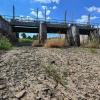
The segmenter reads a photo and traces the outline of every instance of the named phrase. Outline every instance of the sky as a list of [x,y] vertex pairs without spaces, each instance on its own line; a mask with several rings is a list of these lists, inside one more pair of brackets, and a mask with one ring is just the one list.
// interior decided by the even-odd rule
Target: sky
[[78,22],[80,23],[84,23],[88,21],[88,15],[90,14],[91,23],[94,23],[99,24],[100,22],[100,0],[0,0],[0,13],[1,15],[5,15],[12,16],[12,9],[14,4],[15,8],[15,14],[16,16],[25,17],[29,19],[33,19],[37,17],[37,16],[36,12],[38,7],[39,11],[38,14],[39,18],[45,19],[44,18],[45,14],[44,13],[46,8],[46,15],[48,20],[55,20],[53,19],[60,20],[64,20],[65,10],[67,13],[67,19],[66,17],[67,21],[67,22],[72,21]]

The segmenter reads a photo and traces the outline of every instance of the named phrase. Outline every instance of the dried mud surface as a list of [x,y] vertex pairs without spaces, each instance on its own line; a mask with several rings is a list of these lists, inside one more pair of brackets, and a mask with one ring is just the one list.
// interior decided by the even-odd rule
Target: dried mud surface
[[[0,54],[0,100],[100,100],[100,49],[94,51],[89,49],[83,48],[57,48],[29,47],[21,47],[17,48],[17,47],[3,54]],[[45,66],[48,67],[52,66],[56,68],[58,72],[65,75],[63,80],[67,83],[63,85],[59,83],[57,87],[55,89],[56,82],[53,78],[48,76],[47,73],[44,68]]]

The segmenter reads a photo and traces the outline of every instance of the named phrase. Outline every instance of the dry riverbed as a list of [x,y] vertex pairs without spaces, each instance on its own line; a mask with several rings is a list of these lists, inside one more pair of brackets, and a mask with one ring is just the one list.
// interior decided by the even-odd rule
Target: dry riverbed
[[[43,48],[41,47],[37,48],[33,47],[21,47],[17,48],[17,47],[5,53],[0,53],[0,100],[100,100],[100,49],[96,50],[88,49],[84,48]],[[49,68],[52,67],[56,69],[57,70],[53,70]],[[52,71],[54,72],[52,76],[51,70]],[[57,79],[58,81],[58,87],[57,84]],[[48,68],[47,70],[44,68]]]

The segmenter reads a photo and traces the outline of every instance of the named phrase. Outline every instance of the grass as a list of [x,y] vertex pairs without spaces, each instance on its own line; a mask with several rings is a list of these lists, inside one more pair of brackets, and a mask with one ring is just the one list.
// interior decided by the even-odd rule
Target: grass
[[35,47],[39,47],[43,46],[43,45],[39,43],[39,40],[35,40],[32,42],[32,46]]
[[54,48],[58,48],[56,47],[60,48],[65,46],[65,39],[63,38],[56,38],[52,39],[48,39],[46,43],[45,42],[44,47],[48,48],[49,47]]
[[[49,77],[53,79],[56,83],[57,84],[53,87],[56,88],[57,88],[58,84],[60,84],[66,88],[67,82],[68,81],[64,79],[64,74],[58,71],[55,67],[56,66],[49,65],[51,66],[44,67],[45,69],[45,71],[48,76]],[[66,73],[67,73],[67,72],[66,71]]]
[[0,39],[0,50],[7,50],[11,49],[12,45],[8,39],[6,37],[2,36]]
[[97,53],[96,49],[94,48],[90,48],[90,52],[93,53]]
[[85,47],[92,48],[100,48],[100,43],[98,37],[97,37],[92,34],[91,37],[88,38],[88,41],[85,45]]
[[22,43],[32,43],[33,41],[33,39],[23,38],[24,39],[19,39],[19,42]]

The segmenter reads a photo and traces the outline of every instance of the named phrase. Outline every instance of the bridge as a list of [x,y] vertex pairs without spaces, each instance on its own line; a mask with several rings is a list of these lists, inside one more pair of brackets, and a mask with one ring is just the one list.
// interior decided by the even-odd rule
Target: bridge
[[40,43],[45,43],[45,42],[47,39],[47,33],[54,33],[65,34],[65,39],[67,39],[70,45],[73,45],[80,46],[80,35],[87,35],[91,37],[91,34],[97,37],[98,38],[100,33],[100,29],[99,29],[97,24],[78,23],[74,22],[69,22],[53,20],[48,21],[50,20],[36,19],[28,19],[24,17],[25,18],[21,17],[13,17],[15,18],[11,17],[9,18],[2,16],[0,18],[0,33],[1,33],[9,38],[10,38],[11,41],[16,42],[18,37],[18,33],[21,32],[38,33],[39,44]]

